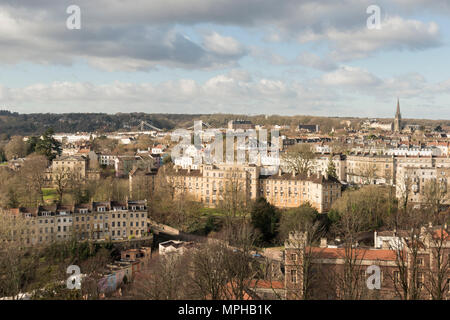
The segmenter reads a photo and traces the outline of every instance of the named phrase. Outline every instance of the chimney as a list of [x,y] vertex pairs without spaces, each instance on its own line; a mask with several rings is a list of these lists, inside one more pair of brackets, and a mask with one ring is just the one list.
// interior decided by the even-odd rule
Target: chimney
[[189,174],[191,170],[191,166],[188,166],[187,171]]
[[320,241],[320,248],[327,248],[327,238],[321,238]]
[[374,234],[374,247],[377,248],[377,232],[375,229]]
[[283,175],[282,174],[282,170],[280,166],[278,173],[279,176]]
[[307,172],[307,177],[309,178],[311,175],[311,173],[309,169]]
[[326,170],[324,176],[326,181],[327,179],[328,181],[328,173]]
[[178,172],[178,166],[175,166],[175,170],[177,174]]
[[431,221],[430,220],[428,227],[431,228],[433,227],[433,225]]
[[317,177],[319,180],[321,176],[320,172],[317,172]]
[[294,169],[292,172],[292,177],[295,177],[296,176],[296,172]]

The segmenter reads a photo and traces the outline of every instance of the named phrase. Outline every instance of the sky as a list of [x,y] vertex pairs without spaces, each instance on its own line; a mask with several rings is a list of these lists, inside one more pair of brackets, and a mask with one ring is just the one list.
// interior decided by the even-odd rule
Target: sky
[[[385,118],[394,117],[398,97],[403,118],[450,119],[450,0],[444,0],[212,0],[0,0],[0,108],[22,113],[57,113],[78,112],[217,113],[303,115]],[[366,12],[371,4],[380,7],[380,28],[369,28],[367,21],[373,22],[373,11]],[[77,20],[72,11],[66,11],[73,4],[80,9],[80,29],[70,29],[67,25]]]

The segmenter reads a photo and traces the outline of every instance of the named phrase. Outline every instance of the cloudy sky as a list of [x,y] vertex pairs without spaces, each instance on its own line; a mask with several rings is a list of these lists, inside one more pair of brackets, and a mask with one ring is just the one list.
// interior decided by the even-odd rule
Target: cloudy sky
[[[0,0],[0,108],[26,113],[35,112],[135,112],[275,114],[292,115],[299,114],[333,116],[393,117],[396,101],[400,97],[403,117],[410,118],[450,119],[450,0],[442,0],[206,0]],[[69,15],[66,11],[71,4],[81,8],[81,30],[70,30],[65,26]],[[366,22],[370,15],[366,11],[371,4],[381,7],[381,24],[379,29],[369,29]]]

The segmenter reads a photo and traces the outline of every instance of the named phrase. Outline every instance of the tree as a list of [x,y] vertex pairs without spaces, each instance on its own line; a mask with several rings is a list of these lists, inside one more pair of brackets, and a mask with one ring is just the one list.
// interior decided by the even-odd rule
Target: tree
[[217,185],[213,185],[213,189],[218,190],[220,199],[219,206],[222,211],[225,215],[225,224],[229,226],[233,224],[233,220],[240,216],[244,217],[248,213],[247,204],[249,201],[249,197],[247,187],[248,187],[246,173],[235,167],[226,173],[225,179]]
[[345,214],[351,214],[357,211],[359,215],[363,216],[364,229],[367,231],[373,231],[387,223],[389,218],[388,213],[392,214],[396,203],[394,198],[390,196],[390,186],[367,185],[362,187],[361,189],[348,191],[344,192],[341,197],[334,202],[330,214],[337,214],[337,216],[341,216]]
[[187,254],[177,254],[175,253],[157,257],[152,259],[148,265],[137,275],[129,294],[134,298],[139,299],[162,300],[167,300],[190,299],[195,298],[188,294],[189,289],[186,267],[189,266],[189,258]]
[[327,173],[328,177],[331,177],[336,179],[337,181],[338,179],[338,177],[336,171],[336,167],[332,158],[332,156],[331,155],[328,162]]
[[279,222],[280,220],[280,212],[263,197],[257,199],[252,208],[251,215],[251,221],[253,225],[256,229],[260,230],[262,235],[262,241],[268,243],[276,236]]
[[333,226],[334,232],[343,242],[343,249],[342,258],[344,261],[342,271],[336,271],[332,279],[337,288],[337,295],[338,299],[349,300],[358,300],[363,298],[366,291],[365,283],[363,283],[362,268],[362,262],[366,251],[358,248],[358,239],[359,234],[367,230],[367,225],[364,220],[364,216],[357,206],[350,205],[347,210],[341,212],[339,221]]
[[52,181],[58,195],[58,199],[59,203],[62,203],[64,194],[68,193],[71,188],[77,183],[78,179],[77,175],[76,174],[69,171],[65,171],[60,168],[55,170],[52,173]]
[[207,243],[201,244],[198,250],[195,250],[192,254],[192,263],[191,267],[193,287],[196,295],[205,300],[207,299],[218,300],[225,297],[227,285],[227,270],[223,267],[226,263],[229,248],[218,240],[217,242]]
[[449,218],[449,212],[441,213],[434,216],[433,222],[437,224],[439,228],[427,228],[425,236],[425,244],[431,252],[430,265],[425,273],[429,281],[425,281],[425,289],[429,294],[433,300],[445,300],[450,288],[449,278],[450,270],[450,257],[448,252],[448,248],[450,241],[449,230],[445,228],[445,223]]
[[423,291],[419,261],[423,244],[421,238],[422,228],[426,220],[426,213],[422,210],[408,208],[407,210],[402,210],[396,218],[395,225],[401,229],[393,229],[399,232],[392,249],[395,250],[396,258],[395,262],[398,276],[393,278],[394,288],[398,296],[405,300],[415,300],[420,299]]
[[7,158],[6,156],[3,148],[0,148],[0,163],[4,162],[8,159]]
[[27,189],[28,197],[32,201],[28,204],[31,206],[36,206],[44,203],[43,194],[42,190],[45,185],[46,181],[46,176],[45,171],[48,165],[47,159],[43,156],[35,154],[32,154],[26,158],[26,160],[19,172],[21,180],[27,183],[24,183],[25,188]]
[[23,137],[19,136],[15,136],[11,138],[11,139],[5,147],[4,151],[7,159],[10,160],[17,158],[22,158],[26,156],[27,154],[27,144],[23,141]]
[[447,191],[447,184],[445,180],[431,179],[425,183],[423,193],[424,194],[425,206],[429,208],[433,213],[435,216],[441,211],[443,204],[447,202],[449,195]]
[[33,248],[27,245],[26,239],[29,234],[30,230],[29,226],[25,217],[20,214],[15,214],[8,211],[4,211],[0,209],[0,297],[8,296],[18,300],[18,295],[26,290],[32,279],[38,260],[39,248]]
[[299,259],[289,259],[292,266],[296,270],[300,271],[301,282],[301,286],[300,290],[294,290],[292,298],[307,300],[313,298],[315,289],[319,265],[313,264],[313,261],[317,256],[313,249],[313,245],[321,236],[325,234],[324,226],[319,219],[317,210],[308,204],[304,204],[297,208],[291,209],[283,214],[280,223],[280,233],[281,239],[285,240],[285,245],[294,249]]
[[290,171],[295,172],[301,174],[307,174],[310,169],[312,168],[316,157],[314,152],[310,144],[302,143],[304,144],[299,144],[295,145],[285,152],[283,159]]
[[54,132],[53,128],[48,128],[41,137],[36,144],[35,151],[40,154],[46,156],[49,161],[52,161],[57,155],[61,155],[62,150],[61,147],[61,143],[57,141],[57,140],[53,138]]
[[260,265],[252,256],[255,244],[260,235],[249,223],[244,220],[240,223],[223,229],[218,237],[230,247],[226,252],[225,262],[223,266],[226,270],[227,282],[227,288],[224,299],[231,300],[241,300],[255,288],[257,284],[256,277],[260,272]]

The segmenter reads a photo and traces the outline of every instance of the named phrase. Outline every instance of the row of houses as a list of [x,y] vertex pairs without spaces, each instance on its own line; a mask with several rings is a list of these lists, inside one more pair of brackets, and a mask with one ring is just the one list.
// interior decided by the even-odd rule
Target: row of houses
[[244,203],[264,196],[270,204],[283,208],[296,207],[308,202],[320,212],[327,212],[335,200],[341,196],[341,184],[337,179],[320,174],[310,175],[298,175],[284,172],[280,169],[275,175],[262,175],[260,166],[252,165],[226,164],[217,165],[199,165],[199,169],[182,169],[176,166],[174,170],[166,170],[165,175],[168,184],[173,186],[176,194],[189,194],[194,200],[202,202],[209,207],[216,207],[227,201],[231,201],[234,193],[234,200],[238,199]]
[[40,206],[36,208],[18,208],[10,209],[10,213],[14,215],[23,217],[23,224],[21,233],[24,243],[31,245],[47,243],[60,240],[68,240],[74,237],[80,240],[98,240],[107,239],[114,240],[146,237],[149,233],[149,226],[147,210],[147,200],[140,201],[127,201],[122,203],[113,201],[103,202],[97,202],[68,206],[55,204],[47,206]]

